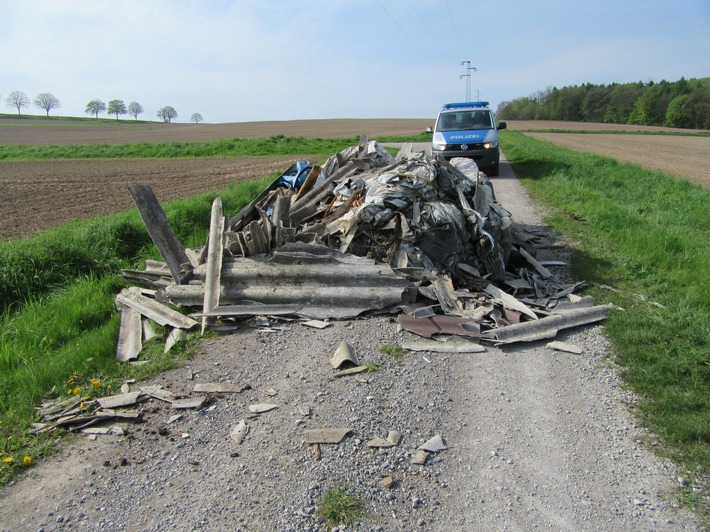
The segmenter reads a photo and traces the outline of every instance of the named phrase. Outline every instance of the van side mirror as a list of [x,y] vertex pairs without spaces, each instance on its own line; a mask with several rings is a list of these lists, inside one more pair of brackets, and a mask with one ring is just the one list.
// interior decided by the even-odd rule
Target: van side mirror
[[433,128],[432,126],[428,126],[426,129],[426,133],[433,133]]
[[497,127],[498,130],[502,130],[507,128],[507,126],[506,122],[500,122]]

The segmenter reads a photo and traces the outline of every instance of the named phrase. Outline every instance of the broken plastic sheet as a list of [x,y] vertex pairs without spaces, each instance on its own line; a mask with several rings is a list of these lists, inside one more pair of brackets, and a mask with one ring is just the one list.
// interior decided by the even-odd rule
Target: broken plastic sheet
[[311,162],[306,161],[297,161],[285,172],[277,179],[275,185],[279,187],[285,186],[295,191],[299,190],[312,168]]

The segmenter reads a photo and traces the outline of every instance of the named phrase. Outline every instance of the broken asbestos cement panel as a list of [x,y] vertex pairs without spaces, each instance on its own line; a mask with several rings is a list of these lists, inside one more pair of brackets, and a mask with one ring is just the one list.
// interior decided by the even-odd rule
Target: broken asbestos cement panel
[[547,344],[548,348],[558,351],[566,352],[574,354],[582,354],[583,350],[579,347],[573,344],[568,343],[559,341],[554,341]]
[[434,453],[448,449],[444,443],[440,435],[436,435],[422,445],[418,447],[418,450],[421,450]]
[[[222,211],[222,203],[220,198],[216,198],[213,203],[212,207],[210,229],[208,241],[208,251],[204,292],[203,305],[203,310],[209,312],[219,305],[220,280],[220,276],[222,264],[223,246],[223,237],[225,221]],[[201,331],[203,335],[207,325],[213,325],[216,320],[213,316],[203,315]]]
[[323,428],[319,429],[308,429],[304,431],[305,444],[337,444],[352,430],[348,428]]
[[482,339],[493,342],[497,345],[516,342],[524,342],[541,340],[555,337],[559,330],[596,322],[605,319],[613,305],[602,305],[589,308],[583,308],[553,315],[534,321],[530,321],[499,328],[483,334]]
[[447,341],[429,340],[424,340],[405,342],[401,344],[403,349],[413,351],[423,351],[443,353],[476,353],[487,352],[486,348],[478,344],[458,338],[454,336],[447,339]]
[[142,323],[141,314],[136,310],[128,306],[124,306],[121,311],[121,315],[119,333],[116,354],[117,359],[123,362],[131,360],[137,359],[142,347]]
[[190,329],[198,325],[196,321],[154,300],[141,295],[124,290],[116,296],[116,301],[124,305],[135,309],[143,315],[164,326],[167,325],[178,328]]
[[142,392],[138,391],[121,394],[99,398],[96,400],[103,409],[114,408],[132,405],[136,403]]
[[535,320],[538,320],[537,315],[526,305],[514,297],[504,292],[500,289],[490,283],[484,290],[487,293],[500,302],[504,306],[510,309],[518,311]]
[[[285,245],[274,251],[272,256],[228,257],[223,260],[220,282],[219,306],[212,311],[204,310],[203,315],[240,315],[262,313],[282,308],[291,314],[314,319],[343,319],[355,317],[365,312],[392,308],[403,302],[404,296],[414,284],[385,264],[378,263],[371,259],[347,255],[323,246],[294,243]],[[198,284],[168,286],[163,290],[166,298],[177,304],[197,307],[204,303],[204,287]],[[195,277],[204,278],[206,266],[195,268]],[[250,304],[262,305],[250,308]]]

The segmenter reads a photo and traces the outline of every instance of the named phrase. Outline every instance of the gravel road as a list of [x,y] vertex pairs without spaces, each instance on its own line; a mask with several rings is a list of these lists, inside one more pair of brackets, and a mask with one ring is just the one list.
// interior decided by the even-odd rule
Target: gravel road
[[[297,321],[274,321],[269,329],[246,323],[235,332],[206,339],[188,366],[161,374],[150,381],[177,393],[189,393],[196,382],[248,383],[252,388],[239,394],[213,395],[211,406],[200,411],[185,411],[179,420],[168,422],[175,413],[168,404],[153,400],[143,403],[144,424],[123,425],[124,435],[72,436],[55,457],[45,460],[0,493],[0,530],[249,530],[320,531],[329,529],[318,515],[319,499],[331,488],[343,488],[365,501],[364,517],[344,530],[412,531],[527,530],[695,530],[700,526],[694,515],[677,507],[672,496],[681,472],[652,453],[654,438],[639,426],[630,411],[636,399],[623,388],[616,369],[608,359],[602,324],[576,329],[557,338],[583,348],[581,355],[552,351],[543,342],[467,354],[409,352],[399,359],[379,352],[379,347],[417,338],[398,329],[394,317],[384,316],[337,322],[322,330],[307,327]],[[498,200],[511,211],[516,222],[544,233],[539,216],[506,163],[494,183]],[[362,363],[376,363],[377,371],[336,379],[328,361],[342,340],[350,343]],[[320,445],[320,459],[304,441],[304,429],[346,427],[351,432],[337,445]],[[438,434],[447,448],[429,455],[424,466],[410,462],[417,447]],[[371,450],[364,443],[395,430],[403,435],[398,446]],[[230,438],[230,431],[243,418],[251,429],[241,446]],[[247,405],[272,402],[278,408],[259,415],[251,414]]]

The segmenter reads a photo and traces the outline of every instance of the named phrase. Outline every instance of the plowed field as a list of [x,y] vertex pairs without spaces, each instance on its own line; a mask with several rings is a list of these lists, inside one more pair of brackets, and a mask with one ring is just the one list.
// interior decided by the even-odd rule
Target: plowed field
[[[115,213],[134,206],[126,187],[133,183],[151,184],[160,202],[222,188],[231,182],[256,178],[285,169],[298,157],[276,157],[200,159],[174,159],[0,162],[0,239],[19,238],[76,219],[88,219],[98,215]],[[387,135],[416,135],[434,122],[427,119],[317,120],[223,124],[94,124],[83,122],[2,119],[0,123],[0,144],[36,144],[157,142],[213,140],[223,138],[251,138],[278,135],[312,137],[355,137],[365,132],[372,138]],[[699,183],[706,187],[710,186],[710,137],[691,137],[550,133],[529,133],[536,137],[578,150],[593,152],[674,174]],[[509,122],[510,129],[618,129],[626,126],[540,122]],[[633,129],[664,130],[634,125]]]

